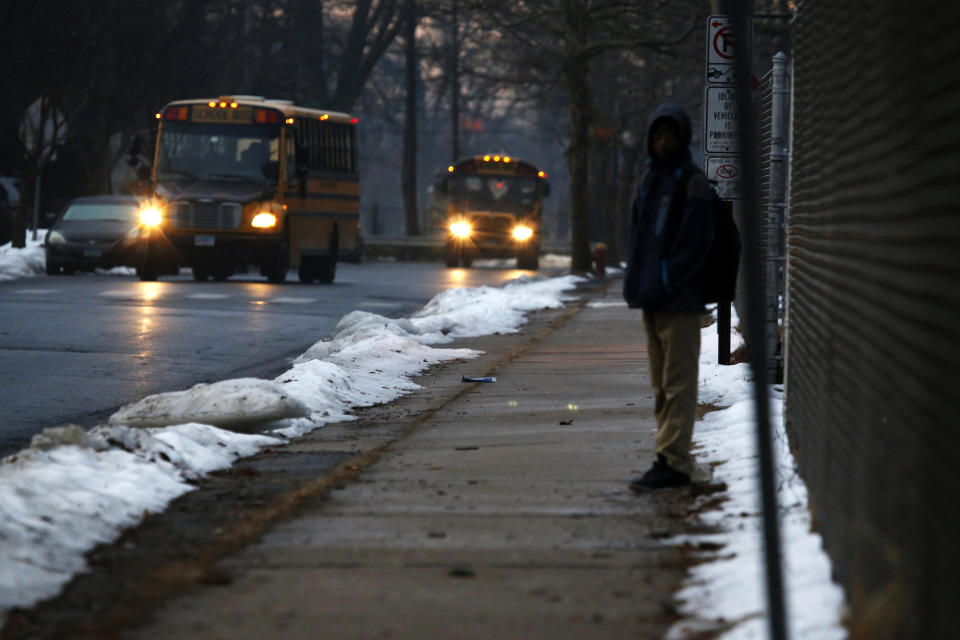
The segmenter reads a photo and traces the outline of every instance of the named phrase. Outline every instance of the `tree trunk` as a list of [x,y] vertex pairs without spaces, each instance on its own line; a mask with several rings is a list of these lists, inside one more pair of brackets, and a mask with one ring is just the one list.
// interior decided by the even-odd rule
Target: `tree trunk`
[[416,236],[420,234],[417,201],[417,94],[416,90],[417,80],[417,62],[415,34],[417,23],[415,0],[405,0],[404,6],[406,25],[405,49],[406,61],[406,112],[404,126],[402,183],[406,229],[407,236]]
[[571,270],[577,273],[585,273],[590,270],[591,262],[589,240],[588,183],[589,131],[589,98],[586,75],[587,67],[586,61],[577,60],[569,64],[566,75],[567,87],[570,95],[571,115],[570,145],[567,154],[571,185]]
[[457,0],[452,0],[451,31],[451,53],[450,57],[451,99],[452,155],[451,162],[456,162],[460,156],[460,95],[459,60],[460,55],[459,44],[459,22]]

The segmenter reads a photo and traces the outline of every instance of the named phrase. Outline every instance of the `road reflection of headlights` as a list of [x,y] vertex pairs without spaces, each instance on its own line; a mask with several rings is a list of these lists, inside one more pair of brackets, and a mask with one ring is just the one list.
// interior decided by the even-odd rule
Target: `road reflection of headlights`
[[56,231],[50,231],[47,236],[46,240],[46,244],[53,245],[61,245],[67,242],[66,238],[60,233]]

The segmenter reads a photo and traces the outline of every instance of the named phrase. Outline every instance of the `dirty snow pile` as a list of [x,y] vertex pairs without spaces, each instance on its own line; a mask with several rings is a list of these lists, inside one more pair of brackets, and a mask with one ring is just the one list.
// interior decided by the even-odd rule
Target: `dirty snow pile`
[[40,274],[45,271],[45,257],[41,239],[45,238],[46,230],[38,230],[37,240],[32,240],[32,233],[27,233],[26,248],[13,248],[11,242],[0,246],[0,282]]
[[574,288],[582,278],[568,276],[549,279],[518,278],[499,287],[448,290],[438,295],[413,317],[394,319],[356,310],[342,318],[329,338],[317,343],[293,362],[292,368],[272,381],[249,378],[197,385],[189,390],[153,395],[120,409],[104,424],[85,431],[77,426],[54,427],[35,437],[30,448],[0,460],[0,620],[10,608],[30,605],[56,594],[75,573],[85,570],[84,554],[98,543],[108,542],[149,513],[162,511],[171,500],[192,489],[192,481],[267,447],[279,444],[328,423],[354,419],[350,409],[386,402],[419,388],[411,377],[438,362],[476,357],[479,351],[430,347],[465,337],[516,332],[526,321],[524,313],[539,309],[560,308],[567,299],[563,292]]
[[[749,364],[718,366],[716,324],[702,330],[699,401],[726,407],[709,413],[696,426],[694,436],[695,455],[700,466],[714,465],[713,482],[726,484],[725,500],[718,508],[701,513],[701,521],[717,533],[684,537],[694,546],[704,542],[721,546],[720,551],[704,556],[704,562],[692,568],[684,586],[676,596],[682,603],[681,611],[686,617],[672,627],[665,640],[690,640],[708,635],[723,640],[761,640],[768,637],[759,477],[754,404]],[[823,549],[820,535],[812,531],[805,484],[797,473],[784,428],[782,387],[771,386],[771,421],[776,461],[781,544],[785,556],[783,569],[789,637],[807,640],[840,640],[848,636],[842,624],[844,598],[841,588],[831,581],[831,562]],[[741,335],[731,331],[731,345],[734,349],[743,342]],[[738,325],[735,316],[730,325]]]

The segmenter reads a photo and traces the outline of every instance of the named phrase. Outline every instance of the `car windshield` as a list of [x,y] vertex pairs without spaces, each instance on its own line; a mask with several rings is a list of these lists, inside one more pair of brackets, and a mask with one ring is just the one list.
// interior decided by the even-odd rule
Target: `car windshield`
[[190,123],[169,122],[164,124],[160,140],[157,169],[157,180],[189,181],[202,180],[237,181],[263,183],[267,181],[263,168],[269,163],[277,163],[279,158],[279,127],[269,125],[249,125]]
[[526,204],[532,204],[537,196],[537,185],[533,179],[504,176],[463,176],[454,181],[454,189],[457,194],[474,202],[489,204],[505,203]]
[[76,203],[69,206],[63,216],[63,220],[78,221],[87,221],[91,220],[106,221],[119,221],[137,223],[137,204],[81,203]]

